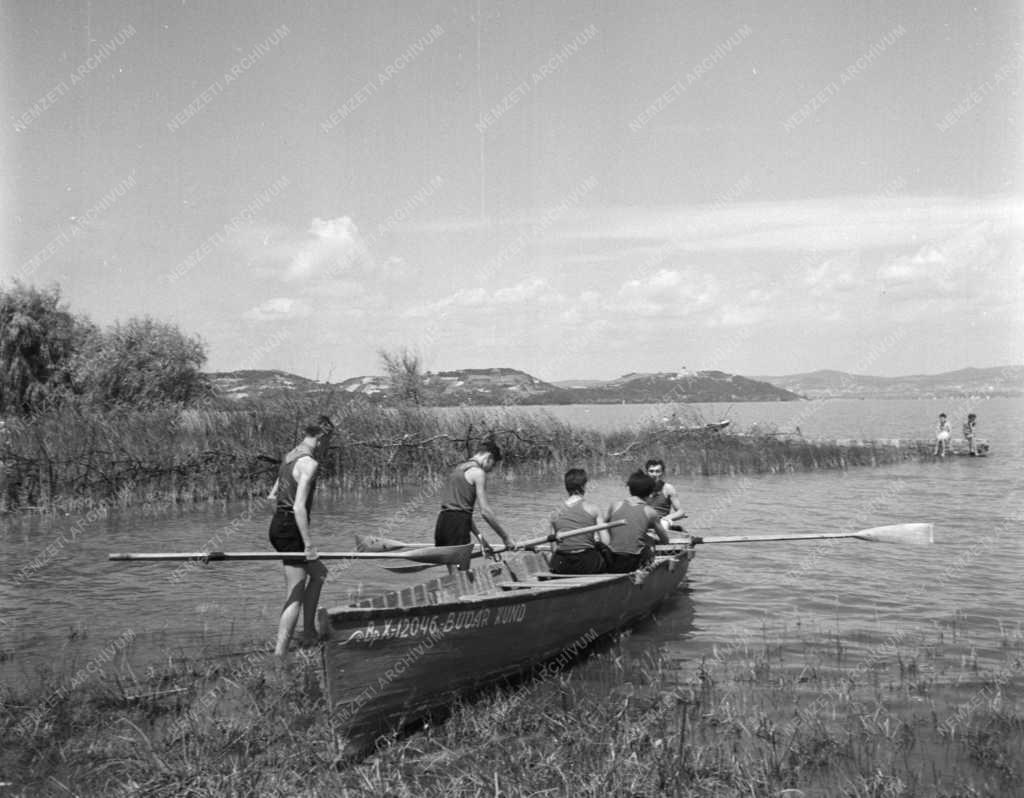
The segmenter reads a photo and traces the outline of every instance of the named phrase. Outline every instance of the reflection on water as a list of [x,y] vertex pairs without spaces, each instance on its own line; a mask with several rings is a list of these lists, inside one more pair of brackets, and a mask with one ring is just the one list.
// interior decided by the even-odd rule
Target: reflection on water
[[[935,546],[908,547],[852,541],[830,541],[702,546],[692,565],[688,593],[673,600],[622,644],[625,654],[645,655],[658,650],[683,669],[767,650],[818,678],[869,663],[864,673],[891,673],[915,651],[915,668],[927,667],[937,680],[966,681],[972,673],[1001,670],[1024,650],[1024,590],[1021,585],[1024,550],[1020,495],[1024,467],[1019,400],[992,400],[974,409],[994,449],[991,458],[906,463],[876,469],[734,478],[676,479],[692,532],[711,535],[847,531],[885,524],[930,521],[936,524]],[[5,581],[0,584],[0,666],[5,678],[27,678],[39,663],[84,662],[127,631],[133,636],[132,657],[141,662],[222,646],[248,649],[271,639],[283,596],[283,577],[277,564],[237,562],[198,565],[107,562],[108,551],[197,551],[214,539],[225,550],[265,550],[269,509],[262,503],[145,514],[130,511],[76,527],[77,519],[8,519],[2,534]],[[420,485],[402,489],[319,497],[313,528],[320,549],[353,549],[356,533],[375,533],[413,541],[430,541],[434,506],[407,515],[398,512],[419,495]],[[537,478],[497,471],[491,500],[514,537],[526,538],[562,496],[560,473]],[[833,425],[825,434],[907,435],[917,422],[924,437],[940,404],[858,402],[814,416]],[[411,583],[418,576],[393,573],[367,562],[331,562],[325,605]],[[621,473],[593,478],[588,496],[600,505],[625,495],[622,476],[637,464],[624,462]],[[734,415],[779,412],[774,406],[734,407]],[[18,572],[32,562],[41,564],[23,581]]]

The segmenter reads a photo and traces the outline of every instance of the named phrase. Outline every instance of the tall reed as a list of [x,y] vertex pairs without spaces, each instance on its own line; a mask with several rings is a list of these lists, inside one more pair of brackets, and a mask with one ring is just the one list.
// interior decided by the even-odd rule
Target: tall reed
[[192,503],[236,500],[265,494],[275,478],[278,459],[301,438],[304,422],[323,413],[331,414],[340,429],[322,467],[322,484],[329,489],[375,488],[428,478],[471,454],[479,440],[492,438],[504,449],[506,468],[537,472],[585,463],[599,470],[629,471],[647,457],[662,457],[672,473],[692,476],[775,472],[883,464],[921,455],[921,450],[888,442],[820,442],[755,433],[750,434],[672,429],[656,424],[605,433],[573,426],[544,413],[522,408],[468,408],[454,411],[412,407],[389,408],[327,394],[321,399],[308,398],[235,406],[212,404],[200,408],[140,410],[121,407],[102,412],[71,407],[53,409],[28,420],[9,421],[0,440],[0,508],[76,511],[149,502]]

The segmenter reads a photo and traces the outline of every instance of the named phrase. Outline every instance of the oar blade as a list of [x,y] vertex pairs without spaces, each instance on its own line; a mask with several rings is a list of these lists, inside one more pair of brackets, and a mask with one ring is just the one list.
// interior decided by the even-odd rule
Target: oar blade
[[419,563],[454,565],[463,568],[467,567],[473,554],[474,547],[472,543],[463,545],[438,547],[426,547],[394,553],[402,558]]
[[863,530],[856,534],[856,538],[878,542],[917,545],[926,545],[934,543],[934,523],[908,523],[904,524],[882,526]]
[[396,573],[413,573],[435,567],[439,564],[435,563],[400,562],[393,561],[377,563],[379,566],[389,571]]
[[379,536],[357,534],[355,537],[357,551],[372,552],[383,552],[398,551],[423,547],[423,543],[410,544],[402,541]]

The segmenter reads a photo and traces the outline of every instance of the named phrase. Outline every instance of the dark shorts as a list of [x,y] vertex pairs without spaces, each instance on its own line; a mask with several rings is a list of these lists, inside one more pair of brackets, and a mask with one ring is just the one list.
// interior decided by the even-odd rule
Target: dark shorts
[[608,572],[613,573],[629,573],[641,569],[654,560],[654,554],[653,550],[649,548],[640,553],[632,554],[614,552],[610,551],[606,552],[607,568]]
[[[304,553],[305,547],[294,514],[290,511],[277,509],[272,519],[269,532],[269,541],[276,551],[283,552],[293,552]],[[284,559],[285,564],[302,564],[306,562],[305,558],[297,559]]]
[[582,551],[570,553],[563,553],[555,552],[550,558],[550,569],[552,573],[563,574],[593,574],[602,573],[607,571],[605,559],[597,549],[588,549]]
[[437,517],[435,528],[435,546],[444,546],[463,545],[471,542],[472,526],[472,513],[456,510],[442,510]]

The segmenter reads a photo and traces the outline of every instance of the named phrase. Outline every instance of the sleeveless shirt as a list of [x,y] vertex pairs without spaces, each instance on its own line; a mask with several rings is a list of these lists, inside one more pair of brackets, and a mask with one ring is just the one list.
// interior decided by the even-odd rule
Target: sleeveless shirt
[[[300,444],[287,454],[279,467],[277,500],[276,509],[293,510],[296,497],[298,484],[293,474],[295,462],[302,457],[312,457],[312,450],[304,444]],[[315,475],[310,484],[306,502],[306,508],[307,514],[311,511],[316,485]]]
[[625,525],[609,528],[610,543],[609,548],[616,553],[631,554],[640,553],[645,547],[645,534],[650,524],[646,503],[632,504],[624,501],[620,506],[612,510],[609,515],[609,521],[626,520]]
[[472,513],[475,507],[476,495],[476,486],[466,481],[465,473],[471,468],[480,466],[478,462],[471,460],[458,465],[451,471],[441,491],[441,510],[453,510]]
[[672,507],[670,498],[664,494],[663,489],[665,484],[662,480],[656,483],[656,491],[647,500],[647,504],[658,512],[659,517],[664,517],[670,513]]
[[[564,502],[551,522],[556,533],[591,526],[597,523],[596,518],[588,513],[583,507],[583,502],[579,501],[570,505]],[[570,536],[556,544],[556,552],[564,554],[572,554],[595,548],[593,533]]]

